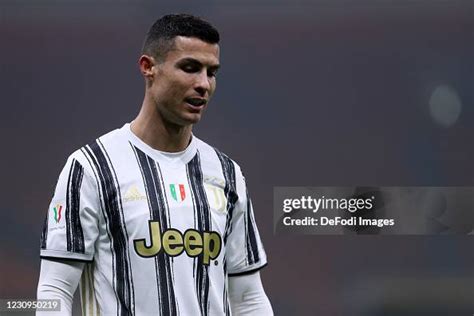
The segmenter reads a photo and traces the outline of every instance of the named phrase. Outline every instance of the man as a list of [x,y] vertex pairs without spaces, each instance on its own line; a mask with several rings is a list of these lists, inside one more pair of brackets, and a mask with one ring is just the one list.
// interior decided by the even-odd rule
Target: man
[[146,85],[144,99],[140,112],[134,121],[99,138],[71,155],[60,175],[44,226],[41,243],[41,270],[37,298],[59,298],[62,302],[62,312],[70,314],[73,294],[79,281],[83,312],[89,315],[258,315],[273,315],[270,303],[263,290],[258,270],[266,265],[266,257],[256,226],[251,203],[239,166],[224,154],[206,144],[192,134],[192,126],[199,121],[216,87],[216,73],[219,67],[219,32],[207,22],[189,15],[167,15],[156,21],[147,34],[139,64]]

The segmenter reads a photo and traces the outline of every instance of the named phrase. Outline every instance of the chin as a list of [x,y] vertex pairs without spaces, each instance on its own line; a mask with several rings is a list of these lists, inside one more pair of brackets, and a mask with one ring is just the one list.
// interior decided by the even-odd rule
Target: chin
[[188,121],[191,123],[189,124],[196,124],[201,120],[200,116],[199,118]]
[[184,119],[189,121],[193,123],[193,124],[198,122],[200,121],[202,117],[203,111],[198,111],[200,112],[191,112],[183,113],[183,117]]
[[188,115],[181,117],[181,122],[182,120],[183,125],[190,125],[198,123],[201,119],[201,115],[199,114],[190,114],[192,115]]

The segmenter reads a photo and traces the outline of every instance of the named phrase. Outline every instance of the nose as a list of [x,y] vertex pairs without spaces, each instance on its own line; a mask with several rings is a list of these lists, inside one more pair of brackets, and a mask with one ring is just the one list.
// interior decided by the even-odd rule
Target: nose
[[195,89],[201,96],[205,96],[207,94],[206,93],[210,92],[211,86],[210,79],[207,75],[207,73],[205,70],[198,73],[196,81]]

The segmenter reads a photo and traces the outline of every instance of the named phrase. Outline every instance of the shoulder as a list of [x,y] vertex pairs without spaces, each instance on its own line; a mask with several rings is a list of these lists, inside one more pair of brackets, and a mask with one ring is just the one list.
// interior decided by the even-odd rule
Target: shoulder
[[125,144],[128,144],[129,139],[125,129],[126,125],[124,127],[113,130],[101,136],[90,142],[85,146],[83,147],[90,146],[99,146],[105,149],[106,148],[110,148],[118,146]]
[[197,147],[201,155],[205,157],[208,156],[212,156],[218,159],[224,170],[225,169],[234,169],[237,175],[242,176],[242,172],[239,164],[225,153],[217,148],[212,146],[200,139],[196,137]]
[[85,170],[86,174],[93,175],[93,167],[96,162],[101,158],[96,155],[100,152],[105,152],[105,148],[111,148],[119,146],[127,143],[126,137],[121,129],[115,129],[95,139],[90,141],[69,155],[67,160],[66,165],[79,164]]

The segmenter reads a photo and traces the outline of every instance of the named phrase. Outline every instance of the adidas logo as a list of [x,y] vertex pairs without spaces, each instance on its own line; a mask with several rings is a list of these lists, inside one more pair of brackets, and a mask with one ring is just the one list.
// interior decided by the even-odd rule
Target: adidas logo
[[132,185],[125,194],[123,199],[125,203],[126,202],[132,201],[145,200],[146,198],[146,196],[140,193],[137,186],[136,185]]

